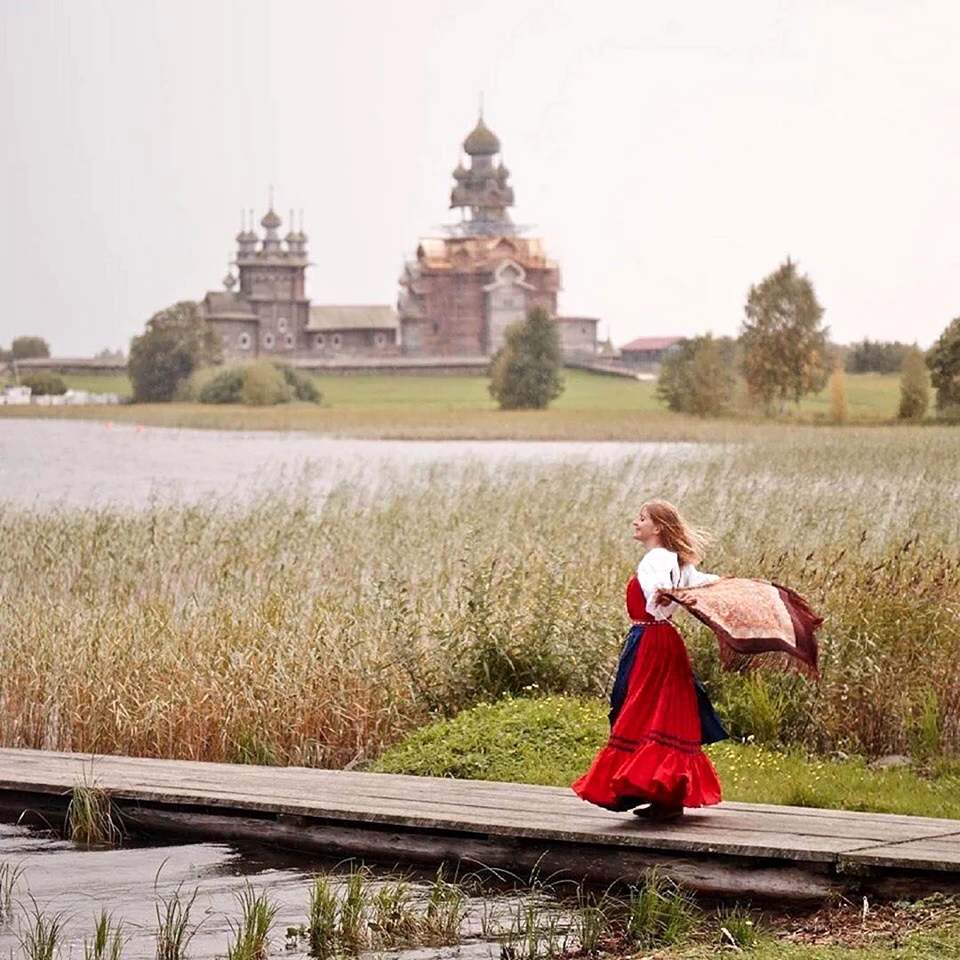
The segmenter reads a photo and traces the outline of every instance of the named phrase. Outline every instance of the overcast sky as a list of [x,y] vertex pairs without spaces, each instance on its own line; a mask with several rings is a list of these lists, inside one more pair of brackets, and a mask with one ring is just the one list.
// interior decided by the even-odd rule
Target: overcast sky
[[221,287],[243,207],[264,214],[271,183],[286,232],[289,208],[303,208],[312,261],[307,291],[315,303],[393,303],[402,260],[451,216],[446,207],[461,141],[475,123],[481,90],[488,124],[501,139],[516,195],[515,221],[532,225],[562,269],[561,312],[596,316],[620,345],[635,336],[738,331],[746,291],[790,254],[813,279],[834,340],[901,339],[928,345],[960,310],[960,8],[956,0],[742,0],[691,2],[496,0],[0,0],[3,147],[0,171],[0,345],[25,332],[46,336],[57,355],[90,355],[102,347],[124,347],[156,309]]

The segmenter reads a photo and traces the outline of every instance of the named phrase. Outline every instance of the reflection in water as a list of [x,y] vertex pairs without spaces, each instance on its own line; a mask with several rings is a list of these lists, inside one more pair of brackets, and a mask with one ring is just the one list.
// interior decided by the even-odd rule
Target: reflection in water
[[487,464],[568,459],[611,462],[650,452],[702,453],[704,447],[692,444],[493,441],[412,441],[339,439],[299,433],[208,431],[74,421],[1,419],[0,424],[0,500],[28,505],[143,506],[154,500],[196,500],[211,496],[229,496],[243,499],[271,488],[284,479],[305,479],[319,495],[343,477],[361,476],[373,483],[384,473],[400,479],[404,471],[434,463],[470,460]]

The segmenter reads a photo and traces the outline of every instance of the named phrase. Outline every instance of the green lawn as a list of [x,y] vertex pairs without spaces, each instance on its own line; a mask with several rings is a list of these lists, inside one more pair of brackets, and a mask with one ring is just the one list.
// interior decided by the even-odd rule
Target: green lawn
[[61,376],[69,389],[84,390],[94,393],[115,393],[125,397],[132,396],[132,387],[129,378],[124,374],[66,374]]
[[[404,406],[415,406],[425,408],[454,408],[478,410],[496,410],[496,405],[488,391],[488,378],[484,376],[399,376],[387,375],[331,376],[314,377],[323,392],[325,405],[361,408]],[[553,405],[554,409],[573,410],[653,410],[658,408],[653,382],[593,374],[579,370],[565,370],[564,375],[566,389]]]

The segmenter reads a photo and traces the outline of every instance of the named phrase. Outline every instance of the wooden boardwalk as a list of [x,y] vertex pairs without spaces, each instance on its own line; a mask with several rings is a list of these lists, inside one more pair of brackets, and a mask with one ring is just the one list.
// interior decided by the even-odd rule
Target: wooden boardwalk
[[690,812],[680,821],[662,825],[644,823],[631,815],[610,813],[583,802],[565,788],[297,768],[279,768],[0,749],[0,806],[7,815],[62,819],[73,783],[86,781],[104,788],[131,829],[150,835],[271,843],[340,859],[353,856],[414,865],[458,860],[463,868],[496,867],[526,878],[535,868],[542,877],[561,874],[600,883],[636,877],[654,866],[693,889],[713,895],[764,898],[816,899],[838,892],[886,896],[942,890],[960,891],[960,821],[736,803]]

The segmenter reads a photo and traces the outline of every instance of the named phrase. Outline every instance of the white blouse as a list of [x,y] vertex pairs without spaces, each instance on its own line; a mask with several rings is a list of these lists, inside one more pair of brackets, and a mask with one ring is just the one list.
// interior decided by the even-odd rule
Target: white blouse
[[649,615],[658,620],[669,620],[677,610],[678,604],[671,602],[664,604],[653,604],[653,597],[659,589],[667,590],[678,587],[700,586],[719,580],[718,576],[701,572],[692,564],[679,565],[677,554],[662,547],[657,547],[648,551],[639,563],[637,570],[637,578],[646,600],[646,608]]

